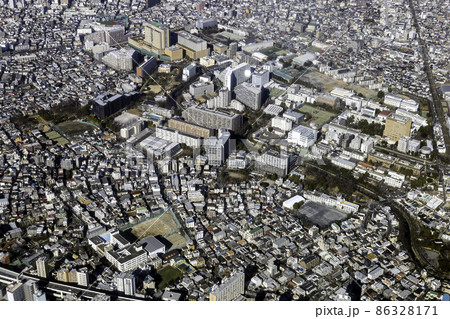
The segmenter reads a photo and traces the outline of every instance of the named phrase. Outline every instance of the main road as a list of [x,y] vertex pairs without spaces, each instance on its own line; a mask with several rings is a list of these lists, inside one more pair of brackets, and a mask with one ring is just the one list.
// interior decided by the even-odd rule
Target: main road
[[83,296],[83,298],[91,300],[100,295],[103,296],[109,296],[113,300],[132,301],[143,300],[143,299],[130,296],[120,296],[111,291],[95,288],[84,288],[79,286],[64,284],[66,283],[57,282],[20,272],[15,271],[4,267],[0,267],[0,282],[8,284],[17,280],[26,279],[31,279],[38,282],[38,287],[45,292],[63,298],[64,296],[71,295],[74,297]]

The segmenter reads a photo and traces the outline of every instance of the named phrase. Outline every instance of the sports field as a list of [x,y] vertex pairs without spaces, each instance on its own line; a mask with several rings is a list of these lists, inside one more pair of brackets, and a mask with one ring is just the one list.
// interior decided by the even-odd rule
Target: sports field
[[180,248],[185,246],[186,240],[177,225],[170,212],[166,212],[165,214],[155,217],[151,219],[138,224],[132,228],[131,232],[136,238],[140,239],[145,238],[149,236],[162,236],[166,239],[171,242],[173,246],[169,248],[172,249]]
[[315,124],[319,127],[321,127],[335,117],[337,115],[331,112],[325,111],[310,105],[306,104],[301,107],[299,111],[303,113],[307,113],[311,115],[312,117],[310,121],[311,122]]
[[343,88],[347,86],[348,85],[346,82],[334,79],[324,74],[317,71],[309,71],[305,73],[301,73],[303,74],[300,80],[310,83],[316,87],[321,89],[326,92],[329,92],[338,87]]

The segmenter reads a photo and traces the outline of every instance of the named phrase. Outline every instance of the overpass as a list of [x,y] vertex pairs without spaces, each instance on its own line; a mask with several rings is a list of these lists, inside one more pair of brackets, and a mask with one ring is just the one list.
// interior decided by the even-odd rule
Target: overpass
[[57,282],[24,273],[11,270],[4,267],[0,267],[0,282],[7,284],[17,280],[28,279],[36,280],[39,288],[48,294],[51,294],[59,299],[71,295],[76,298],[83,296],[83,299],[92,300],[99,295],[104,296],[109,296],[111,300],[128,301],[134,301],[143,300],[143,299],[130,296],[121,296],[112,291],[105,290],[91,287],[89,288],[84,288],[79,286],[66,284],[66,283]]

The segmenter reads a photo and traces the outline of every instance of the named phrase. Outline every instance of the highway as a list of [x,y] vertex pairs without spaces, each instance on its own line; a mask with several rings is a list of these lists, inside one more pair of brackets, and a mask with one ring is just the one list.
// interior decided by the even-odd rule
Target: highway
[[142,299],[129,296],[119,296],[111,291],[94,288],[89,288],[89,289],[78,286],[70,285],[41,278],[31,275],[14,271],[0,266],[0,283],[8,284],[19,279],[32,279],[38,281],[39,288],[48,294],[51,294],[58,298],[63,298],[64,296],[71,295],[77,298],[82,295],[84,299],[92,300],[99,295],[105,295],[110,296],[111,300],[128,301],[137,301]]

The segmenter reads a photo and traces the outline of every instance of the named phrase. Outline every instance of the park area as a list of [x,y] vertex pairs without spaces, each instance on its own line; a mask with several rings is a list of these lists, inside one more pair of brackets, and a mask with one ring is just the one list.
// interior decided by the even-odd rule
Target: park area
[[86,131],[93,131],[95,128],[95,126],[90,124],[82,123],[78,121],[67,121],[61,123],[57,125],[57,128],[65,134],[65,135],[70,137],[82,134]]
[[310,123],[314,123],[317,127],[321,127],[325,124],[327,123],[337,115],[334,113],[320,109],[321,108],[310,105],[306,104],[301,107],[299,111],[302,113],[305,113],[311,115]]
[[167,240],[173,245],[169,249],[178,249],[184,247],[186,243],[186,239],[180,231],[174,218],[170,212],[167,212],[162,215],[157,216],[149,220],[140,223],[131,228],[131,232],[136,238],[140,239],[145,238],[149,236],[162,236]]
[[169,285],[170,284],[175,282],[178,278],[182,276],[182,272],[176,268],[175,268],[171,266],[167,266],[157,272],[160,277],[160,280],[158,284],[158,289],[163,289]]

